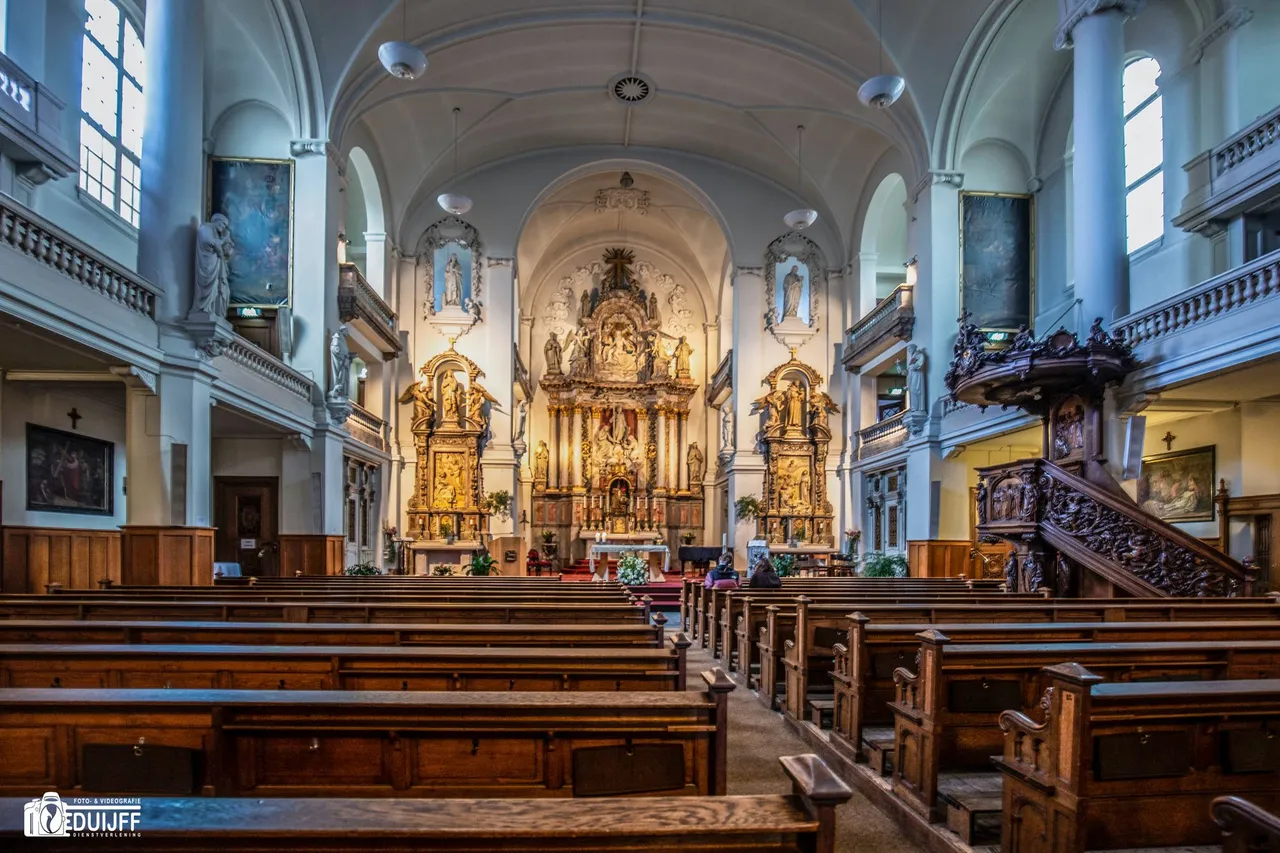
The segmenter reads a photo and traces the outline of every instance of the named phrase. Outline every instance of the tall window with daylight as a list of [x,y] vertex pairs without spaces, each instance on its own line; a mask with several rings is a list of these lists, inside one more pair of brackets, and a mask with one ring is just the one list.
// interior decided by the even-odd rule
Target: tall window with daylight
[[1163,101],[1157,83],[1161,68],[1156,60],[1148,57],[1134,60],[1126,66],[1123,79],[1123,95],[1125,116],[1124,133],[1127,239],[1127,248],[1131,254],[1161,238],[1164,229],[1163,132]]
[[140,199],[140,163],[144,108],[142,90],[144,51],[137,29],[113,0],[85,0],[87,15],[83,39],[81,117],[80,186],[87,194],[112,210],[133,226],[138,226]]

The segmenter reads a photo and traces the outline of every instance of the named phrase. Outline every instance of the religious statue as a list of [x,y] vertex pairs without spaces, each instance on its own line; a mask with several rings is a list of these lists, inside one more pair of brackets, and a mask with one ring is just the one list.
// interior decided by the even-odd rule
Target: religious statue
[[779,389],[774,389],[762,397],[754,401],[751,413],[755,414],[763,411],[766,417],[763,429],[766,434],[774,431],[781,425],[786,397],[785,393]]
[[804,392],[799,382],[792,381],[785,393],[785,401],[784,426],[788,431],[795,429],[803,429],[805,424],[805,411]]
[[908,404],[912,414],[911,433],[916,436],[923,431],[925,419],[928,413],[928,402],[925,389],[925,376],[926,358],[924,350],[914,344],[907,344]]
[[462,273],[462,268],[456,253],[451,253],[444,272],[443,306],[461,307],[463,298]]
[[691,378],[690,357],[693,351],[685,336],[681,336],[673,353],[675,362],[675,374],[676,378]]
[[210,220],[198,225],[196,237],[195,281],[196,286],[193,313],[202,312],[218,319],[225,319],[230,300],[229,263],[234,247],[228,218],[220,213],[215,213]]
[[545,440],[540,440],[535,451],[533,467],[533,477],[535,484],[546,484],[548,479],[549,461],[549,450]]
[[784,298],[783,315],[783,320],[794,317],[798,318],[801,300],[803,295],[804,277],[800,274],[798,265],[793,265],[783,281],[783,294]]
[[474,425],[484,431],[488,426],[488,420],[484,413],[483,408],[486,401],[494,402],[495,400],[478,381],[473,380],[467,395],[467,417]]
[[1024,573],[1028,591],[1034,592],[1045,586],[1044,572],[1040,555],[1030,550],[1023,562]]
[[570,359],[570,374],[575,375],[585,375],[589,372],[592,360],[592,331],[588,328],[583,328],[571,340],[574,347]]
[[547,367],[547,373],[550,375],[557,375],[561,374],[561,368],[562,348],[555,332],[552,331],[544,347],[544,351]]
[[590,300],[590,291],[584,290],[581,295],[580,299],[578,319],[579,324],[589,318],[591,313]]
[[346,400],[350,394],[350,369],[354,354],[350,352],[346,341],[347,327],[343,324],[332,335],[330,341],[330,363],[331,383],[328,395],[329,400]]
[[828,420],[828,413],[835,410],[835,404],[826,392],[815,391],[811,396],[810,410],[813,427],[829,431]]
[[436,458],[436,475],[434,487],[434,506],[438,508],[453,508],[460,505],[463,482],[461,466],[455,454],[439,454]]
[[726,402],[721,411],[721,453],[726,454],[734,449],[733,423],[733,412],[730,404]]
[[658,303],[656,294],[650,292],[647,305],[647,319],[652,323],[656,323],[660,322],[660,317]]
[[645,363],[646,371],[646,378],[650,381],[665,377],[668,372],[668,357],[659,332],[648,332]]
[[1004,572],[1006,592],[1013,593],[1018,592],[1019,586],[1019,570],[1016,550],[1010,549],[1004,565]]
[[410,385],[401,396],[398,401],[403,404],[414,402],[413,424],[425,422],[429,427],[433,424],[435,407],[430,387],[423,382],[415,382]]
[[524,438],[528,413],[529,405],[527,401],[522,400],[518,403],[517,410],[518,413],[516,430],[514,435],[513,442],[518,443]]
[[602,367],[609,368],[611,373],[633,373],[638,369],[635,346],[628,328],[621,326],[614,326],[602,340],[600,359]]
[[988,489],[985,479],[979,479],[976,492],[976,498],[978,525],[984,525],[987,523],[987,507]]
[[705,462],[703,454],[699,448],[697,442],[690,443],[687,455],[688,480],[691,487],[701,485],[705,472]]
[[444,374],[441,384],[441,403],[444,421],[455,426],[459,425],[463,403],[463,389],[451,371]]

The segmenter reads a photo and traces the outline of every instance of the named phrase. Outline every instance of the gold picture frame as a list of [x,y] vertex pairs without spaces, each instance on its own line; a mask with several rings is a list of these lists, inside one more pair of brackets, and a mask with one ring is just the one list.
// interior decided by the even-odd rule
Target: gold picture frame
[[[229,268],[230,306],[237,308],[277,308],[292,304],[295,189],[294,161],[290,159],[249,158],[209,156],[206,167],[205,200],[206,220],[216,213],[226,215],[230,223],[234,249]],[[287,215],[281,220],[278,195],[285,195],[287,202]],[[274,286],[283,290],[283,297],[267,296]],[[288,183],[286,190],[278,190],[281,175]]]

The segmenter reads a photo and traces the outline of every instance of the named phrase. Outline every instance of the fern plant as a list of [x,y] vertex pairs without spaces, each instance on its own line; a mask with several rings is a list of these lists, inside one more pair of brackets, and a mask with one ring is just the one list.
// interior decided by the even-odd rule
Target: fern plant
[[908,564],[906,558],[900,554],[886,554],[882,552],[871,552],[864,557],[862,575],[866,577],[893,578],[907,577],[908,573]]
[[781,577],[786,577],[795,575],[796,573],[794,556],[789,554],[780,554],[772,557],[771,562],[776,573]]
[[627,553],[620,558],[617,569],[618,580],[625,585],[630,586],[641,585],[648,582],[649,574],[648,564],[641,558],[633,553]]
[[739,522],[750,521],[757,519],[759,517],[762,507],[758,498],[753,495],[745,495],[737,499],[734,504],[735,510],[735,515]]

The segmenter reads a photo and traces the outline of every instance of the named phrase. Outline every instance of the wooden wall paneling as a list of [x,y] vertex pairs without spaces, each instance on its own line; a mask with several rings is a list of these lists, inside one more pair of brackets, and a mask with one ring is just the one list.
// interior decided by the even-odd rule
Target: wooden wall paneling
[[938,578],[957,577],[970,574],[972,567],[970,553],[972,546],[968,540],[917,540],[908,542],[908,560],[911,577]]
[[344,568],[345,543],[342,535],[292,534],[281,534],[278,538],[279,544],[280,575],[286,577],[292,577],[298,572],[307,575],[341,574]]
[[95,589],[99,580],[107,578],[121,582],[121,532],[114,530],[98,530],[58,528],[7,527],[4,532],[3,591],[7,593],[44,593],[46,583],[58,582],[68,589]]
[[211,585],[213,578],[213,545],[214,529],[202,527],[155,527],[125,526],[124,530],[123,557],[124,584]]

